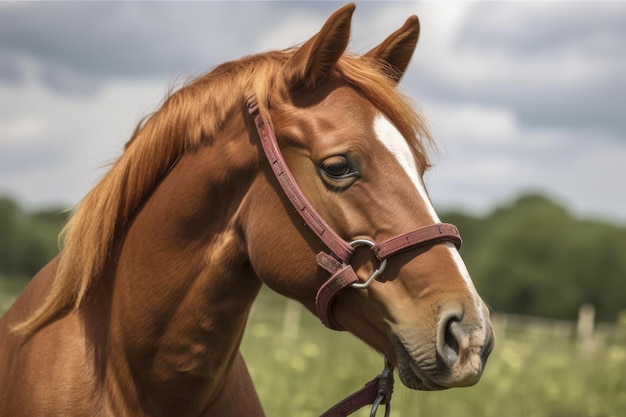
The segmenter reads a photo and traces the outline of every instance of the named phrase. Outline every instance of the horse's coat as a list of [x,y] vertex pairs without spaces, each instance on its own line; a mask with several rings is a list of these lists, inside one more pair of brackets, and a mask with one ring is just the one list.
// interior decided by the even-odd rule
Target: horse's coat
[[[264,414],[239,349],[250,307],[263,283],[315,311],[315,294],[326,278],[314,259],[323,246],[293,211],[262,155],[256,132],[246,110],[246,98],[257,96],[262,118],[272,121],[284,158],[303,192],[334,231],[348,241],[362,238],[379,241],[438,221],[421,181],[428,164],[424,143],[429,136],[421,120],[396,88],[416,46],[420,25],[415,17],[364,56],[345,55],[354,5],[348,5],[331,16],[320,32],[299,48],[256,55],[222,65],[172,94],[161,108],[137,129],[119,160],[96,187],[87,195],[65,229],[65,246],[60,254],[42,269],[0,321],[0,416],[260,416]],[[428,390],[476,384],[494,343],[487,312],[454,245],[443,243],[400,254],[389,261],[382,280],[363,290],[349,288],[340,293],[333,304],[333,320],[389,358],[407,387]],[[360,279],[369,275],[376,264],[367,253],[356,250],[352,263]]]

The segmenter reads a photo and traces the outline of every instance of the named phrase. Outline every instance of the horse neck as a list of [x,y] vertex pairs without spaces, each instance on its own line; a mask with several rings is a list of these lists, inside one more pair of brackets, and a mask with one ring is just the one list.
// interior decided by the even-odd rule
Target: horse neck
[[[158,403],[140,406],[163,410],[171,408],[172,413],[184,415],[184,410],[205,407],[207,403],[196,403],[196,399],[216,398],[220,386],[236,357],[249,311],[261,285],[249,265],[237,223],[239,208],[253,179],[258,158],[245,139],[228,145],[228,151],[221,150],[219,143],[184,156],[158,187],[134,220],[120,248],[111,288],[109,338],[111,347],[109,361],[120,381],[134,381],[135,386],[141,388],[144,398],[151,398]],[[119,387],[132,393],[133,386]],[[241,160],[244,155],[249,155],[250,161]]]

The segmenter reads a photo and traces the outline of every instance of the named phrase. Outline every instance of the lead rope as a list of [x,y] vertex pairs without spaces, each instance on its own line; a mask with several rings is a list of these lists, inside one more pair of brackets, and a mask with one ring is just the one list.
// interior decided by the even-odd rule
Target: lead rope
[[394,379],[393,378],[393,366],[385,356],[384,367],[382,373],[372,380],[365,384],[363,388],[349,396],[325,412],[319,417],[343,417],[351,414],[368,404],[372,404],[370,417],[376,417],[380,405],[385,405],[385,412],[384,417],[389,417],[391,408],[390,403],[393,390]]

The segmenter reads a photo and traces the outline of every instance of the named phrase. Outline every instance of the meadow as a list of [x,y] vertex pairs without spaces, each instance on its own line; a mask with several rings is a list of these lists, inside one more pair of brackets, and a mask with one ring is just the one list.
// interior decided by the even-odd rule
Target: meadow
[[[592,346],[582,347],[571,334],[551,334],[534,327],[503,332],[495,320],[496,347],[489,360],[483,378],[476,386],[436,392],[418,392],[407,389],[396,379],[390,417],[434,416],[465,417],[626,417],[626,327],[617,325]],[[383,364],[381,356],[349,333],[329,331],[307,311],[300,311],[286,300],[264,289],[254,306],[243,342],[242,350],[268,416],[316,417],[381,372]],[[369,416],[369,409],[362,409],[356,416]]]
[[[403,387],[396,377],[390,417],[423,417],[436,416],[459,417],[626,417],[626,324],[611,325],[592,346],[582,347],[570,333],[549,333],[535,326],[504,331],[500,320],[494,320],[497,343],[481,381],[474,387],[435,392],[416,392]],[[264,287],[253,308],[242,345],[242,350],[268,416],[315,417],[380,373],[383,365],[381,356],[348,333],[329,331],[314,317],[297,304],[275,294]],[[9,306],[12,299],[26,281],[10,284],[0,279],[0,315]],[[359,417],[370,416],[368,407],[353,415]]]

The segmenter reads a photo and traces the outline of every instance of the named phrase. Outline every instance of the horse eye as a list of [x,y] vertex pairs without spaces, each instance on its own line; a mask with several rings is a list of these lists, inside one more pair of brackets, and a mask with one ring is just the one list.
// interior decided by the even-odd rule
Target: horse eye
[[354,175],[357,172],[351,167],[350,163],[346,157],[342,156],[334,156],[327,159],[322,163],[321,168],[324,173],[325,174],[332,179],[343,179]]

